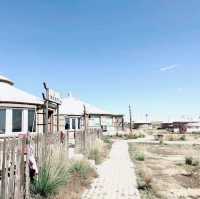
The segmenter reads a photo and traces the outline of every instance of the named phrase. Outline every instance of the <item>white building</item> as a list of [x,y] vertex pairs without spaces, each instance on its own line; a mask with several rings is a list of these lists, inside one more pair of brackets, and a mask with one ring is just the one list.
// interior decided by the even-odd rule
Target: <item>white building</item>
[[37,124],[36,126],[37,116],[36,111],[38,107],[40,107],[43,103],[40,99],[34,96],[15,87],[13,82],[7,78],[3,76],[0,76],[0,134],[4,134],[8,135],[13,134],[18,134],[37,131]]
[[123,124],[123,115],[119,114],[113,114],[109,112],[103,110],[94,106],[79,100],[71,96],[69,96],[63,99],[62,98],[62,103],[60,107],[60,125],[62,125],[63,126],[65,130],[74,130],[83,129],[85,124],[83,119],[84,113],[84,106],[85,108],[85,112],[87,116],[87,127],[90,128],[95,128],[102,129],[112,134],[119,130],[119,131],[122,130]]
[[200,133],[200,122],[191,122],[187,124],[187,133]]

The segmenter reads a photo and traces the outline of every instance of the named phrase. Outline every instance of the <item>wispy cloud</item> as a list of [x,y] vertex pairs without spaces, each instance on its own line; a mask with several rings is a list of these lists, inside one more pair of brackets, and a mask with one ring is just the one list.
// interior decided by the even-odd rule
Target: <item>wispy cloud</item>
[[159,70],[163,72],[173,70],[177,68],[179,66],[175,64],[173,65],[163,67],[159,68],[161,69]]

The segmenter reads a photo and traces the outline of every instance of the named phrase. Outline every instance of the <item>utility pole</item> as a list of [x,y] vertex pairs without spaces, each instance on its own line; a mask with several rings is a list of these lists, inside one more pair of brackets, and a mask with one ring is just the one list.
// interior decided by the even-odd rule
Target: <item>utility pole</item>
[[49,89],[46,83],[44,81],[43,85],[45,90],[45,95],[43,92],[42,95],[43,93],[43,98],[45,101],[44,106],[45,104],[44,111],[44,126],[43,130],[44,142],[44,148],[42,148],[42,154],[44,162],[44,163],[46,162],[47,150],[47,142],[48,126],[48,116],[49,100]]
[[129,103],[129,116],[130,122],[129,120],[130,124],[130,133],[132,133],[132,114],[131,105]]
[[88,125],[87,120],[87,116],[86,107],[87,106],[83,105],[84,111],[84,125],[83,138],[83,142],[84,154],[86,151],[86,141],[87,127],[87,123]]
[[48,134],[48,113],[49,99],[49,88],[48,88],[46,83],[44,81],[43,85],[45,90],[45,94],[43,94],[43,97],[45,101],[45,107],[44,114],[45,112],[44,119],[44,132],[42,133],[47,134]]

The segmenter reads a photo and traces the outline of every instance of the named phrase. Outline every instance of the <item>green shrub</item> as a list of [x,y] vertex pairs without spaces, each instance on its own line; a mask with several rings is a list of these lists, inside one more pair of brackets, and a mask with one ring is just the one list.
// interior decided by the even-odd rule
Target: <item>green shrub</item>
[[113,143],[111,139],[109,138],[111,137],[104,137],[103,139],[104,143],[108,144],[112,144]]
[[185,164],[188,165],[192,165],[193,159],[192,157],[185,157]]
[[137,152],[135,155],[135,159],[139,161],[144,161],[145,160],[145,156],[143,152]]
[[183,134],[180,138],[181,141],[185,141],[186,140],[186,136],[184,135]]
[[53,195],[55,195],[60,187],[65,185],[67,183],[68,179],[68,173],[64,165],[58,163],[55,167],[55,164],[54,167],[50,164],[52,163],[47,163],[49,164],[44,164],[42,168],[40,169],[38,177],[34,179],[34,180],[31,185],[31,189],[32,193],[42,195],[40,196],[47,197]]
[[159,142],[160,145],[163,145],[164,143],[163,139],[160,139]]
[[77,161],[72,163],[71,166],[70,166],[68,171],[69,171],[70,176],[78,176],[82,178],[82,179],[86,179],[88,174],[89,174],[89,171],[90,173],[93,169],[88,162],[81,160],[83,161]]

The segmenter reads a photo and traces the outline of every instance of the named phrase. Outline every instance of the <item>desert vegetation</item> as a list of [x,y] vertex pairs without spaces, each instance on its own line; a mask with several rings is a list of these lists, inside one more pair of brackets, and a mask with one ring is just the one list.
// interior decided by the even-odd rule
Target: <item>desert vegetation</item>
[[75,161],[69,161],[65,155],[65,154],[57,150],[55,150],[47,155],[47,159],[40,169],[38,175],[32,180],[31,185],[31,190],[32,198],[37,199],[41,199],[46,198],[51,199],[53,198],[58,199],[62,199],[66,198],[66,192],[69,199],[78,199],[80,195],[82,190],[89,185],[92,179],[97,176],[95,169],[91,166],[87,160]]
[[[79,199],[84,189],[89,187],[93,178],[96,178],[97,176],[96,170],[87,159],[73,161],[69,161],[67,157],[63,152],[58,149],[52,151],[47,154],[47,159],[40,169],[37,177],[35,177],[31,183],[31,194],[33,199],[65,199],[67,194],[67,199]],[[99,164],[106,159],[109,153],[112,146],[112,140],[108,137],[104,137],[103,140],[99,139],[96,140],[94,145],[88,152],[86,156],[89,160],[94,160],[95,164]]]
[[105,137],[103,140],[99,139],[97,139],[94,145],[90,150],[88,153],[88,159],[90,160],[94,160],[95,164],[99,164],[103,162],[107,157],[109,153],[112,146],[112,141],[109,137]]
[[[199,154],[200,150],[200,145],[184,145],[169,144],[171,145],[163,144],[164,145],[156,144],[149,144],[129,143],[129,150],[132,161],[134,161],[136,168],[136,172],[138,184],[138,188],[140,192],[142,199],[175,198],[196,199],[200,198],[200,164],[199,166],[200,156]],[[144,155],[139,155],[141,153]]]

